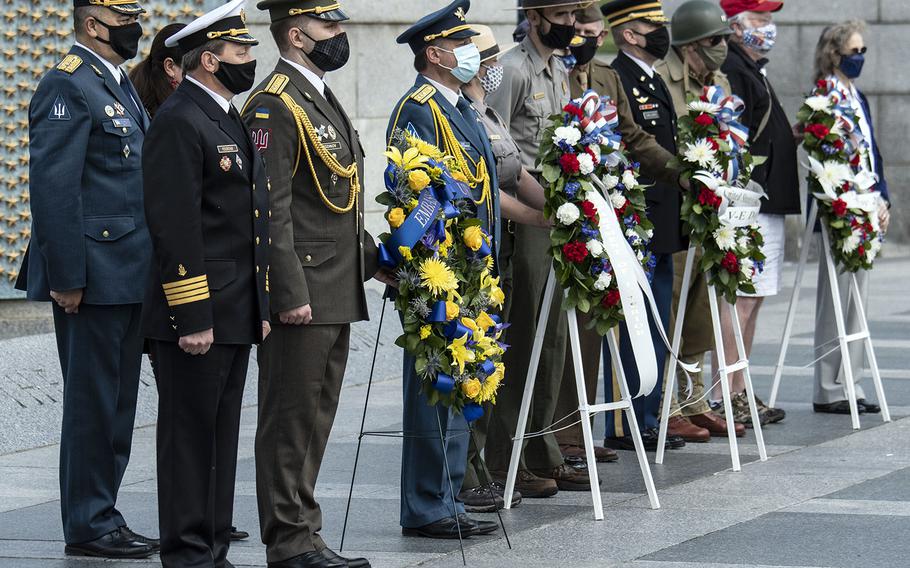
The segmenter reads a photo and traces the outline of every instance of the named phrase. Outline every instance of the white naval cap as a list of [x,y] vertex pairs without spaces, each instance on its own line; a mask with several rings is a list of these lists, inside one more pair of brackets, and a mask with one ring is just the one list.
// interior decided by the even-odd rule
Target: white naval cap
[[165,45],[169,47],[179,46],[183,51],[187,52],[200,46],[211,40],[218,39],[249,45],[257,45],[258,41],[251,36],[246,26],[246,17],[243,6],[247,0],[231,0],[230,2],[210,11],[191,22],[186,27],[167,39]]

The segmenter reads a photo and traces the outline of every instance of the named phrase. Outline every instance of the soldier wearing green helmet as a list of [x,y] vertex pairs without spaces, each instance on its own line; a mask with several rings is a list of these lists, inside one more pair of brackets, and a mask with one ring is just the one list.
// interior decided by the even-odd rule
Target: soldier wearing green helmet
[[[732,32],[724,12],[716,3],[705,0],[689,0],[678,7],[670,20],[671,48],[666,57],[656,68],[665,81],[672,97],[677,116],[686,115],[687,94],[699,96],[705,86],[718,85],[727,93],[731,93],[731,87],[726,77],[719,70],[727,55],[727,39]],[[683,434],[687,442],[706,441],[713,435],[725,436],[727,432],[726,422],[712,411],[706,399],[703,379],[700,372],[691,375],[693,384],[690,395],[686,398],[687,378],[683,372],[678,375],[679,395],[672,404],[668,434]],[[705,276],[699,271],[695,271],[687,295],[687,308],[685,313],[680,358],[686,361],[701,361],[713,345],[713,335],[709,312]],[[678,269],[674,274],[671,317],[675,317],[679,302],[683,271]],[[674,266],[684,266],[687,252],[683,251],[674,254]],[[745,434],[745,427],[737,423],[736,429],[738,437]],[[669,389],[673,381],[666,381],[664,389]],[[697,250],[696,264],[701,253]],[[734,421],[741,417],[734,413]]]

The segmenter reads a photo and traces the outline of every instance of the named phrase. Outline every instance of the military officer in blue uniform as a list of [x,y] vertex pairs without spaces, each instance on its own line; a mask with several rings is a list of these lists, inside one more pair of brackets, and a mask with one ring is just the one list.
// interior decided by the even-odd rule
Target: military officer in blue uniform
[[[461,85],[470,81],[479,69],[480,55],[470,38],[477,34],[466,21],[470,0],[457,0],[444,8],[425,16],[397,38],[398,43],[409,45],[415,56],[415,67],[419,74],[414,84],[393,109],[387,133],[389,141],[400,129],[440,147],[446,153],[462,153],[469,166],[477,212],[487,232],[494,236],[494,250],[498,250],[499,234],[499,202],[495,162],[490,145],[476,112],[461,92]],[[421,390],[421,382],[415,371],[413,357],[404,353],[403,420],[404,439],[402,452],[400,520],[404,535],[437,538],[458,538],[459,532],[464,537],[494,532],[496,523],[470,519],[459,502],[454,515],[452,508],[453,494],[460,491],[465,472],[468,441],[467,425],[462,415],[451,412],[442,405],[429,406]],[[452,148],[440,134],[441,129],[434,125],[447,125],[458,142]],[[437,436],[438,419],[445,432],[445,456]],[[447,478],[444,460],[446,455],[451,479]]]
[[167,40],[166,46],[182,48],[185,79],[157,112],[146,139],[143,160],[146,217],[155,252],[141,323],[157,365],[159,408],[157,436],[159,511],[162,564],[166,567],[224,568],[232,565],[226,560],[230,543],[241,404],[252,343],[260,343],[269,332],[268,195],[269,185],[264,166],[231,99],[253,87],[256,63],[250,49],[258,43],[247,31],[242,0],[233,0],[195,20]]
[[120,0],[74,0],[75,42],[67,56],[40,81],[29,108],[30,191],[33,233],[17,285],[33,301],[51,301],[64,386],[60,458],[61,509],[67,554],[123,558],[148,557],[158,542],[132,533],[117,507],[118,492],[130,455],[142,353],[139,318],[152,251],[143,211],[142,146],[149,119],[121,65],[135,56],[142,29],[137,19],[145,11],[138,3]]

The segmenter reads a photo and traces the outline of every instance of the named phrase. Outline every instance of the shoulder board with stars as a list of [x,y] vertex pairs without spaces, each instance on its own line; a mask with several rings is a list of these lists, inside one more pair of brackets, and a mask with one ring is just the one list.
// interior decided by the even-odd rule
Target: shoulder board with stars
[[68,74],[71,74],[82,65],[83,61],[82,58],[76,55],[70,54],[65,57],[56,67],[57,69],[62,71]]
[[432,85],[424,84],[418,89],[409,96],[410,99],[415,101],[420,104],[425,104],[436,93],[436,89]]
[[274,95],[279,95],[283,92],[289,81],[289,77],[283,74],[275,74],[264,89],[266,93]]

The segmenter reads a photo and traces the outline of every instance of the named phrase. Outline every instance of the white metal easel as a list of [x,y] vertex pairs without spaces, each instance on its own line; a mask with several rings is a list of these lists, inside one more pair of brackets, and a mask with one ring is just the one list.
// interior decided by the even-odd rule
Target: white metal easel
[[[652,509],[656,509],[660,506],[644,447],[638,428],[615,337],[612,332],[607,334],[607,340],[618,379],[621,400],[617,402],[589,405],[584,377],[577,319],[575,309],[568,309],[567,313],[569,334],[579,406],[595,519],[604,520],[604,514],[599,485],[599,477],[596,465],[590,416],[596,413],[615,410],[626,412],[638,459]],[[509,509],[512,500],[534,387],[551,305],[555,298],[556,278],[555,271],[551,268],[545,289],[534,342],[512,449],[510,464],[504,494],[505,508]]]
[[[847,300],[848,307],[853,306],[860,322],[860,332],[847,334],[844,307],[841,302],[836,268],[830,246],[830,238],[826,229],[821,229],[822,245],[834,307],[838,341],[845,381],[844,387],[851,415],[853,429],[860,429],[859,414],[853,372],[849,350],[849,343],[856,341],[863,341],[872,372],[873,381],[884,422],[890,422],[891,419],[871,338],[859,288],[855,274],[851,275]],[[799,298],[801,285],[808,257],[809,244],[818,214],[818,202],[813,199],[806,228],[803,236],[802,245],[793,292],[791,298],[779,355],[775,370],[769,402],[771,408],[775,405]]]
[[[723,338],[720,325],[720,315],[717,296],[715,288],[710,285],[706,288],[708,294],[718,362],[718,369],[722,392],[733,471],[741,471],[741,466],[732,408],[731,395],[728,377],[731,373],[742,370],[755,434],[761,461],[767,461],[767,453],[765,445],[756,402],[738,314],[734,305],[724,301],[730,311],[739,360],[728,365],[725,356]],[[689,247],[687,254],[679,303],[675,320],[672,349],[665,379],[666,391],[663,401],[655,463],[663,464],[670,411],[671,400],[677,397],[676,378],[676,370],[679,362],[676,356],[679,351],[688,292],[691,281],[694,261],[695,245]]]

